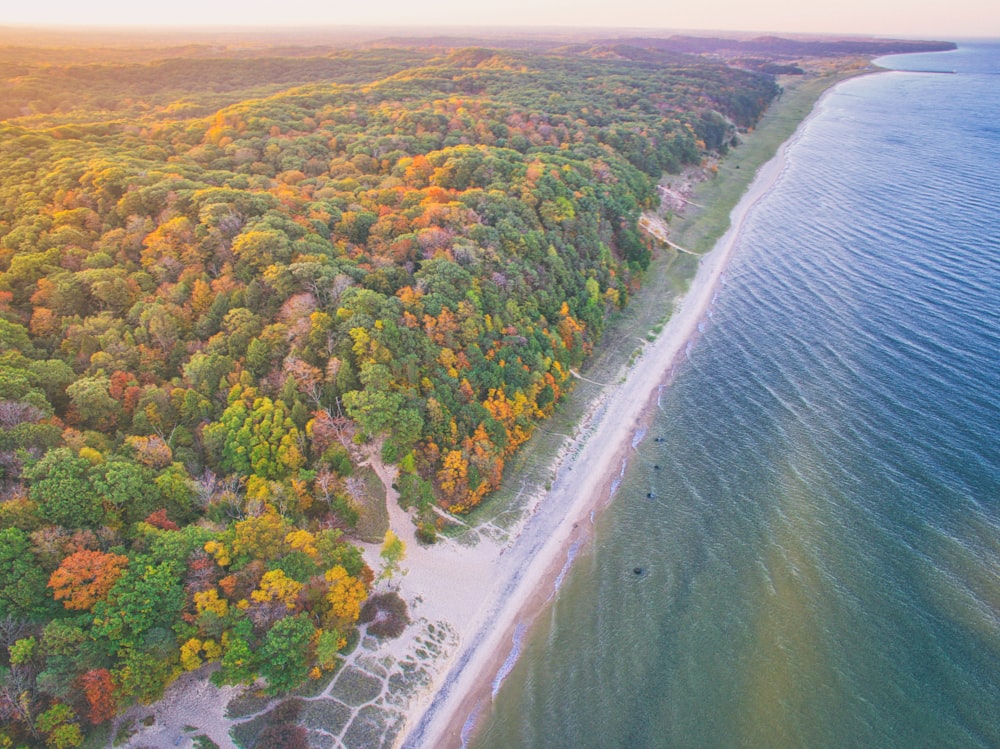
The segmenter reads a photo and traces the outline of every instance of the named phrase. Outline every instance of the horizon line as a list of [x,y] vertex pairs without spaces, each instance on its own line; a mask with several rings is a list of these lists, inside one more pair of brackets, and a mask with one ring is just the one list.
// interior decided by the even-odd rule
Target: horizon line
[[421,35],[436,32],[474,32],[488,37],[513,33],[530,36],[541,36],[547,34],[569,34],[592,33],[604,30],[610,33],[681,34],[700,36],[713,34],[752,37],[768,36],[867,39],[891,39],[933,41],[947,41],[981,39],[1000,39],[1000,36],[952,35],[945,37],[908,33],[894,33],[846,31],[786,31],[770,29],[752,29],[615,25],[596,24],[590,25],[502,25],[482,23],[428,23],[382,24],[338,23],[334,22],[274,24],[262,22],[235,24],[83,23],[25,23],[0,21],[0,32],[7,30],[70,33],[125,33],[139,31],[154,34],[250,33],[263,36],[302,33],[340,32],[344,33],[415,32]]

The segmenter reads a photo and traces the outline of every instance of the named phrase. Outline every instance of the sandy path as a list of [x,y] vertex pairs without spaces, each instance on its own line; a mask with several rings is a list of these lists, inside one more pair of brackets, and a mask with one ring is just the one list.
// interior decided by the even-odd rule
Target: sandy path
[[[576,448],[561,462],[555,483],[541,500],[505,554],[492,543],[462,550],[461,559],[450,558],[448,564],[461,564],[461,576],[431,560],[440,555],[433,549],[423,550],[410,566],[427,606],[457,626],[461,643],[423,705],[413,705],[402,745],[408,749],[457,747],[464,745],[463,733],[468,733],[478,711],[485,707],[517,655],[518,640],[535,615],[553,595],[576,549],[589,530],[591,513],[609,502],[629,454],[642,436],[651,403],[708,312],[748,212],[774,185],[785,166],[785,150],[795,135],[758,172],[756,178],[731,214],[731,227],[700,263],[695,279],[662,332],[628,371],[623,384],[606,388],[587,432],[576,437]],[[425,562],[442,574],[425,574]],[[455,599],[470,594],[474,597],[464,601]]]

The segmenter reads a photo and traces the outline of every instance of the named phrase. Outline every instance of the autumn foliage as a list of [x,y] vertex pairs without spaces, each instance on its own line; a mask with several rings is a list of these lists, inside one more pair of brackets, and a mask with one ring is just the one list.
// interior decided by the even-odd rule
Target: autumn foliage
[[81,550],[67,556],[52,574],[48,584],[53,590],[53,597],[57,600],[61,600],[67,609],[76,610],[89,610],[99,601],[103,600],[121,575],[129,560],[126,556],[104,553],[96,551]]
[[[571,373],[591,352],[611,314],[626,304],[650,260],[650,247],[636,229],[639,213],[656,203],[659,176],[729,147],[739,127],[751,126],[777,91],[773,79],[716,62],[644,50],[584,46],[574,51],[380,49],[341,51],[318,57],[219,56],[145,63],[154,52],[72,52],[84,65],[49,64],[38,51],[0,71],[0,268],[0,620],[19,634],[0,657],[13,692],[0,706],[17,742],[78,741],[80,720],[65,700],[77,690],[79,714],[93,724],[134,703],[155,701],[180,673],[211,663],[214,681],[235,684],[263,678],[271,694],[286,691],[335,667],[376,578],[353,542],[371,515],[365,458],[374,452],[399,467],[401,502],[416,509],[422,539],[433,540],[438,506],[462,513],[499,487],[505,466],[573,385]],[[382,578],[396,571],[402,548],[390,546]],[[91,57],[116,54],[144,58],[125,65]]]
[[81,689],[86,700],[89,711],[87,717],[90,722],[95,725],[102,723],[114,717],[117,707],[114,697],[114,686],[109,672],[105,669],[96,669],[84,673],[79,680]]

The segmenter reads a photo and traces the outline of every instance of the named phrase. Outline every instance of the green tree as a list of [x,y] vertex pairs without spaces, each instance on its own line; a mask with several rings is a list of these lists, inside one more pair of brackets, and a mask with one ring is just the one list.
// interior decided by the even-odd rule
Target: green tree
[[249,683],[255,679],[257,674],[257,659],[247,640],[243,637],[232,633],[228,638],[228,643],[222,657],[220,670],[211,676],[214,684],[240,684]]
[[178,564],[169,560],[154,565],[147,558],[139,558],[132,561],[110,591],[106,599],[95,604],[93,631],[96,636],[106,641],[109,653],[117,653],[140,650],[143,646],[145,636],[157,627],[172,627],[183,607],[185,600]]
[[44,392],[48,400],[55,408],[61,412],[68,406],[69,400],[66,394],[66,388],[74,381],[76,376],[72,368],[65,362],[59,359],[32,361],[29,368],[32,383]]
[[116,688],[119,703],[127,704],[134,701],[149,704],[160,699],[167,685],[177,674],[178,668],[173,662],[151,653],[128,649],[124,653],[118,668],[112,671],[112,678]]
[[66,393],[69,397],[72,406],[85,424],[99,430],[107,430],[113,428],[121,414],[121,404],[109,395],[109,378],[102,376],[95,376],[78,379],[66,388]]
[[106,522],[103,506],[90,478],[91,463],[80,457],[67,448],[56,448],[47,452],[35,465],[25,469],[24,474],[29,483],[29,497],[39,505],[39,514],[48,522],[68,528],[92,528],[101,526]]
[[45,736],[46,746],[52,749],[73,749],[83,743],[83,736],[76,722],[76,716],[73,710],[68,705],[57,703],[39,715],[36,721],[36,726]]
[[0,529],[0,619],[9,618],[13,620],[30,619],[40,619],[56,609],[46,594],[47,575],[35,561],[30,539],[24,531],[16,528]]
[[316,630],[305,614],[280,619],[268,632],[262,645],[259,669],[260,674],[268,680],[267,693],[272,694],[280,694],[295,688],[302,684],[308,676],[310,659],[309,646]]
[[300,445],[300,435],[283,401],[258,396],[254,388],[241,389],[237,385],[230,395],[230,403],[218,421],[205,428],[205,439],[216,450],[220,467],[224,470],[246,476],[254,475],[271,480],[279,480],[295,474],[305,461]]
[[182,464],[176,462],[168,466],[155,478],[154,482],[159,492],[162,504],[170,518],[175,522],[183,523],[191,521],[195,515],[195,506],[194,483]]
[[138,463],[124,457],[115,457],[94,467],[91,471],[91,481],[94,489],[112,509],[114,513],[130,524],[141,521],[160,506],[162,501],[158,485],[153,481],[154,472]]

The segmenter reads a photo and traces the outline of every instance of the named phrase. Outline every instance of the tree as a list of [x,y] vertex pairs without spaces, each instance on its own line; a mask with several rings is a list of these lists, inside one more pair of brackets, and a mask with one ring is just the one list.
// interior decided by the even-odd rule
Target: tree
[[153,480],[158,490],[163,507],[169,517],[176,522],[189,522],[195,514],[194,495],[194,484],[187,470],[179,463],[172,463],[161,472],[162,473]]
[[401,395],[384,389],[366,389],[352,391],[344,394],[343,401],[347,413],[358,425],[362,433],[369,439],[380,435],[391,429],[395,419],[403,404],[403,399]]
[[149,436],[130,436],[126,438],[126,442],[135,452],[136,460],[148,468],[160,469],[170,465],[172,458],[172,450],[163,438],[157,435]]
[[117,705],[114,699],[113,686],[110,672],[106,669],[96,669],[85,672],[79,679],[81,689],[89,707],[88,719],[92,725],[96,725],[113,718],[117,711]]
[[388,581],[394,575],[401,571],[400,565],[405,555],[406,548],[404,542],[390,529],[386,531],[383,545],[379,555],[383,561],[383,569],[379,575],[379,579]]
[[114,427],[121,413],[121,404],[109,395],[110,379],[103,376],[80,378],[66,388],[66,392],[75,411],[84,424],[99,430],[108,430]]
[[235,256],[257,270],[262,270],[277,262],[287,263],[290,258],[290,244],[286,235],[282,232],[271,229],[259,229],[249,228],[233,240],[232,249]]
[[337,565],[325,572],[325,578],[329,585],[328,601],[331,607],[331,613],[339,625],[338,629],[345,629],[356,623],[360,615],[361,606],[367,596],[367,589],[361,580],[348,574],[347,570],[343,566]]
[[106,640],[112,653],[138,650],[143,644],[144,637],[155,627],[171,627],[184,606],[185,598],[176,562],[168,561],[153,565],[149,559],[140,558],[133,561],[112,587],[106,599],[98,602],[94,608],[94,634]]
[[299,447],[300,435],[283,401],[259,396],[254,388],[241,389],[237,385],[229,395],[229,404],[218,421],[205,428],[205,439],[217,450],[220,468],[245,476],[255,475],[266,479],[279,480],[294,475],[306,460]]
[[258,589],[252,592],[251,599],[258,603],[281,602],[290,610],[295,608],[297,596],[304,585],[290,578],[280,569],[275,569],[264,574]]
[[128,560],[126,556],[86,550],[82,550],[69,555],[51,575],[47,586],[53,589],[53,597],[57,600],[62,600],[65,608],[72,610],[89,610],[99,601],[104,600],[128,564]]
[[99,498],[90,479],[91,462],[76,455],[66,447],[48,451],[39,462],[25,470],[24,474],[29,483],[29,497],[39,504],[39,514],[48,522],[68,528],[94,528],[104,524],[105,514]]
[[45,595],[45,573],[35,561],[30,539],[25,532],[17,528],[0,529],[0,619],[10,618],[11,620],[40,619],[50,611],[50,605]]
[[276,558],[288,550],[287,538],[291,529],[289,524],[282,516],[271,510],[259,516],[248,518],[235,524],[233,531],[232,552],[235,557],[244,562],[253,559],[267,561]]
[[318,666],[323,669],[330,669],[336,665],[338,652],[346,647],[347,641],[337,630],[321,630],[316,640],[316,661]]
[[125,703],[136,701],[145,704],[149,704],[160,699],[167,684],[176,676],[175,663],[151,653],[127,649],[122,653],[123,657],[118,668],[112,670],[112,680],[115,686],[115,694],[120,702]]
[[309,648],[315,629],[305,614],[294,616],[281,619],[268,631],[261,649],[260,672],[268,681],[267,693],[274,694],[286,692],[302,684],[309,675]]
[[68,705],[57,703],[39,715],[36,721],[36,726],[45,736],[46,746],[52,749],[73,749],[83,743],[83,735],[75,721],[76,716],[73,710]]
[[237,684],[248,683],[256,679],[257,659],[246,638],[235,634],[230,634],[224,638],[224,651],[221,661],[221,669],[212,676],[213,683],[220,684]]
[[91,479],[95,492],[113,509],[114,514],[130,524],[143,520],[160,505],[161,499],[157,484],[153,480],[153,472],[141,464],[125,458],[115,457],[95,467],[91,472]]

